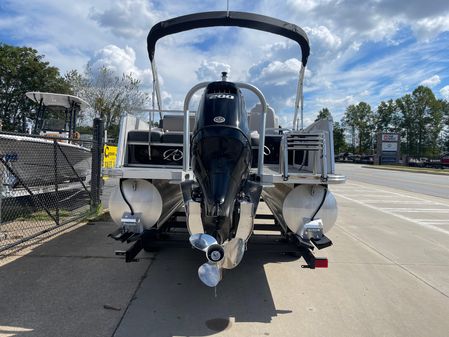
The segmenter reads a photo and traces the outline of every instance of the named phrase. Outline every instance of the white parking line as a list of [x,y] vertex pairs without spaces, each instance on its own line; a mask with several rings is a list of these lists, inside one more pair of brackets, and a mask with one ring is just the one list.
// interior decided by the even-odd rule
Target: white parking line
[[[380,188],[372,187],[368,187],[354,183],[350,183],[351,185],[358,186],[362,188],[369,193],[370,189],[372,191],[378,191],[383,192],[387,194],[391,194],[399,196],[402,198],[411,198],[416,200],[428,202],[429,200],[405,194],[394,192]],[[432,201],[433,204],[442,205],[448,207],[449,207],[449,204],[440,202]]]
[[449,220],[447,219],[439,219],[441,220],[437,219],[415,219],[415,220],[423,222],[448,222],[449,224]]
[[433,205],[434,203],[430,201],[424,202],[426,201],[417,201],[397,200],[386,200],[368,199],[357,199],[359,200],[366,203],[385,203],[398,204],[417,205]]
[[[408,213],[412,214],[419,213],[436,213],[440,214],[449,213],[449,204],[428,200],[421,198],[390,191],[378,188],[366,188],[365,186],[351,183],[346,189],[342,188],[332,192],[337,196],[383,213],[391,215],[437,232],[449,235],[449,231],[437,226],[449,224],[449,220],[427,219],[415,219],[400,213]],[[372,204],[378,204],[381,203],[396,204],[411,205],[421,205],[444,206],[444,208],[427,208],[405,207],[380,207]],[[346,192],[351,192],[351,186],[359,186],[363,188],[364,194],[357,194],[353,198],[353,194],[349,193],[349,197]],[[362,199],[355,197],[358,195],[362,195],[371,197],[375,193],[377,197],[384,199],[385,200],[370,199]],[[398,199],[398,195],[402,200],[386,200],[393,195]],[[412,200],[404,200],[404,198],[414,199]]]
[[428,209],[424,209],[404,208],[381,208],[379,209],[390,211],[401,213],[420,213],[424,212],[439,213],[449,213],[449,209],[434,209],[436,208]]
[[420,219],[417,221],[419,221],[424,224],[436,225],[440,226],[441,225],[449,225],[449,220],[445,219],[446,220],[427,219]]

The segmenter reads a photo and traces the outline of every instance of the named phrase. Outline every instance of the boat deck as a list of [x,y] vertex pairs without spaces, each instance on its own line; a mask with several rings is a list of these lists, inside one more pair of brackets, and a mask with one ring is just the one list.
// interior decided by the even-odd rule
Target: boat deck
[[[345,176],[337,174],[329,174],[325,177],[305,170],[299,170],[293,166],[289,166],[289,175],[288,180],[284,180],[283,174],[279,172],[279,165],[273,164],[264,165],[262,180],[263,184],[284,183],[289,183],[294,184],[298,183],[307,184],[324,184],[322,183],[333,184],[344,183],[346,179]],[[155,179],[159,179],[177,181],[182,181],[183,173],[182,168],[150,166],[143,166],[125,167],[121,168],[103,169],[103,174],[107,176],[125,178]],[[251,172],[256,173],[258,169],[252,169]]]

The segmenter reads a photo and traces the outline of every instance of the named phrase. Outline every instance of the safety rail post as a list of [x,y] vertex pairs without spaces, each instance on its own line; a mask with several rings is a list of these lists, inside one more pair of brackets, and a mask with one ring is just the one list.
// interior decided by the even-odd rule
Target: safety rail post
[[184,115],[184,119],[183,126],[184,124],[183,145],[183,170],[185,175],[190,169],[190,111],[189,109],[190,101],[194,94],[199,90],[206,87],[211,82],[201,82],[190,89],[185,98],[184,103],[183,109]]
[[263,108],[262,117],[260,123],[259,141],[258,160],[258,175],[262,180],[264,162],[265,140],[265,133],[267,109],[267,105],[265,104]]
[[183,150],[183,169],[184,173],[188,172],[190,168],[190,114],[189,109],[186,109],[184,115],[184,119]]
[[327,180],[328,176],[328,168],[327,163],[328,165],[327,152],[327,141],[326,134],[323,134],[323,140],[322,155],[321,153],[322,159],[321,157],[322,163],[322,168],[321,177],[323,180]]
[[284,182],[285,181],[287,181],[289,177],[288,168],[288,142],[287,137],[288,139],[288,134],[284,134],[282,137],[280,148],[280,173],[282,174]]
[[92,155],[92,161],[91,184],[91,193],[92,197],[91,204],[91,210],[95,212],[100,204],[101,186],[101,167],[103,147],[104,124],[103,120],[99,118],[95,118],[93,122],[93,132]]
[[262,116],[259,127],[260,128],[259,133],[259,145],[257,174],[261,180],[262,179],[263,173],[264,158],[265,136],[266,117],[268,109],[268,104],[267,106],[266,100],[262,92],[258,88],[253,85],[247,83],[237,82],[236,81],[235,85],[240,88],[246,89],[254,93],[259,99],[261,103],[262,107]]

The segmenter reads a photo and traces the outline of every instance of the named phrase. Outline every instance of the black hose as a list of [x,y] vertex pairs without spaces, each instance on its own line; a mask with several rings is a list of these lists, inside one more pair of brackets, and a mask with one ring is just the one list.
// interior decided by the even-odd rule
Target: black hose
[[303,153],[303,157],[302,162],[298,170],[299,171],[301,171],[305,164],[306,156],[307,156],[309,151],[304,151]]
[[324,194],[322,200],[320,204],[314,213],[311,219],[311,221],[313,221],[315,217],[322,207],[325,201],[327,194],[328,189],[326,185],[322,186],[324,187]]
[[123,181],[128,180],[126,179],[120,179],[119,186],[121,194],[125,202],[128,206],[130,210],[132,216],[133,214],[134,216],[134,211],[131,205],[125,196],[124,192],[123,191],[122,185]]

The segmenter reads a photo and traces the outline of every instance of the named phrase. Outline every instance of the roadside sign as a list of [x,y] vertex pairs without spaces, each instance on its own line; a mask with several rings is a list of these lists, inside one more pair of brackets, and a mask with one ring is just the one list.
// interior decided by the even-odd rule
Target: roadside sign
[[377,134],[377,149],[374,162],[377,164],[395,164],[399,163],[400,155],[400,135],[397,133],[383,133],[381,132]]
[[387,134],[383,133],[385,134],[382,134],[382,141],[385,142],[398,142],[399,138],[399,135],[397,134],[390,134],[392,133]]
[[389,152],[396,152],[398,147],[396,142],[382,142],[382,151]]
[[103,154],[104,152],[103,163],[103,168],[114,168],[115,166],[117,154],[117,146],[110,145],[106,145],[105,144]]

